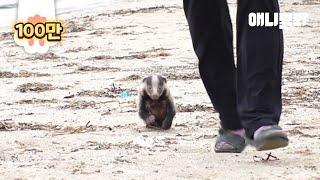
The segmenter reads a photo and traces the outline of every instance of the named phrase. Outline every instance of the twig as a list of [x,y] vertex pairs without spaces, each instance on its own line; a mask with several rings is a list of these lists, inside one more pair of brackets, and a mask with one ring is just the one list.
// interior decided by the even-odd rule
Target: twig
[[267,157],[265,158],[264,158],[260,156],[255,156],[257,155],[253,156],[254,163],[255,162],[257,162],[264,161],[262,162],[271,161],[279,160],[279,158],[273,155],[272,155],[271,151],[270,153],[266,153]]
[[[89,127],[89,125],[90,121],[88,121],[85,127]],[[91,126],[91,125],[90,124],[90,126]]]

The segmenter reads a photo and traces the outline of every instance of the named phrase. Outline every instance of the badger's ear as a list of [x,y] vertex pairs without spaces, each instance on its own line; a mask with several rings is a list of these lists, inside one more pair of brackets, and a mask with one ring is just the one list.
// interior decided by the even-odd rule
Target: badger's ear
[[167,79],[165,77],[161,76],[161,79],[166,83],[167,83]]
[[147,81],[147,77],[145,77],[142,81],[142,82],[146,82]]

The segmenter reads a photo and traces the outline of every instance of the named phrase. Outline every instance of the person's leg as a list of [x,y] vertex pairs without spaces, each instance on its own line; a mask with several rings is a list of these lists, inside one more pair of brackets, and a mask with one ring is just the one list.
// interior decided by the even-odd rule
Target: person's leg
[[215,146],[215,152],[223,152],[240,153],[245,147],[245,141],[243,137],[243,129],[237,113],[236,102],[235,73],[235,68],[233,56],[232,31],[232,27],[228,7],[226,0],[184,0],[184,8],[189,26],[195,52],[199,60],[199,69],[201,78],[213,105],[219,114],[222,128],[220,129]]
[[229,12],[226,0],[184,0],[184,9],[188,22],[194,49],[199,61],[199,67],[200,75],[209,96],[214,107],[220,115],[221,123],[222,128],[226,130],[235,130],[242,129],[242,126],[238,118],[236,107],[235,71],[234,58],[233,60],[232,27]]
[[[274,127],[272,125],[277,125],[279,122],[281,111],[281,85],[283,53],[283,38],[282,31],[277,27],[249,27],[248,22],[248,15],[252,12],[268,12],[273,15],[274,12],[279,12],[278,0],[238,0],[237,25],[237,71],[237,106],[240,119],[246,131],[246,136],[251,139],[254,139],[255,133],[260,127]],[[278,128],[272,128],[278,132],[272,134],[276,134],[282,130]],[[270,130],[267,135],[272,135]]]

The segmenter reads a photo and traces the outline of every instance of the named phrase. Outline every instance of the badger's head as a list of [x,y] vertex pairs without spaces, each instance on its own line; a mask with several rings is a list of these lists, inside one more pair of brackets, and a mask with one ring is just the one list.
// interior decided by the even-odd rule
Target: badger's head
[[167,81],[164,77],[157,75],[153,75],[155,76],[149,76],[143,79],[143,83],[142,88],[143,92],[144,92],[153,100],[157,100],[164,94],[168,93],[167,90]]

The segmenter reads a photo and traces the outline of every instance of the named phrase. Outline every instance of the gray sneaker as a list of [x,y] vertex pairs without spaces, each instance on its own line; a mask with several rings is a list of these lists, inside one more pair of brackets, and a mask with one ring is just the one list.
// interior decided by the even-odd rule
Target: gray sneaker
[[245,139],[242,137],[238,135],[226,130],[220,129],[219,131],[219,135],[217,138],[215,146],[215,152],[218,153],[241,153],[244,149],[246,146]]
[[254,134],[253,142],[253,146],[255,146],[256,150],[260,151],[269,150],[280,148],[288,146],[289,140],[285,132],[284,133],[282,129],[280,126],[276,125],[272,125],[270,126],[263,126],[257,130],[256,131]]

